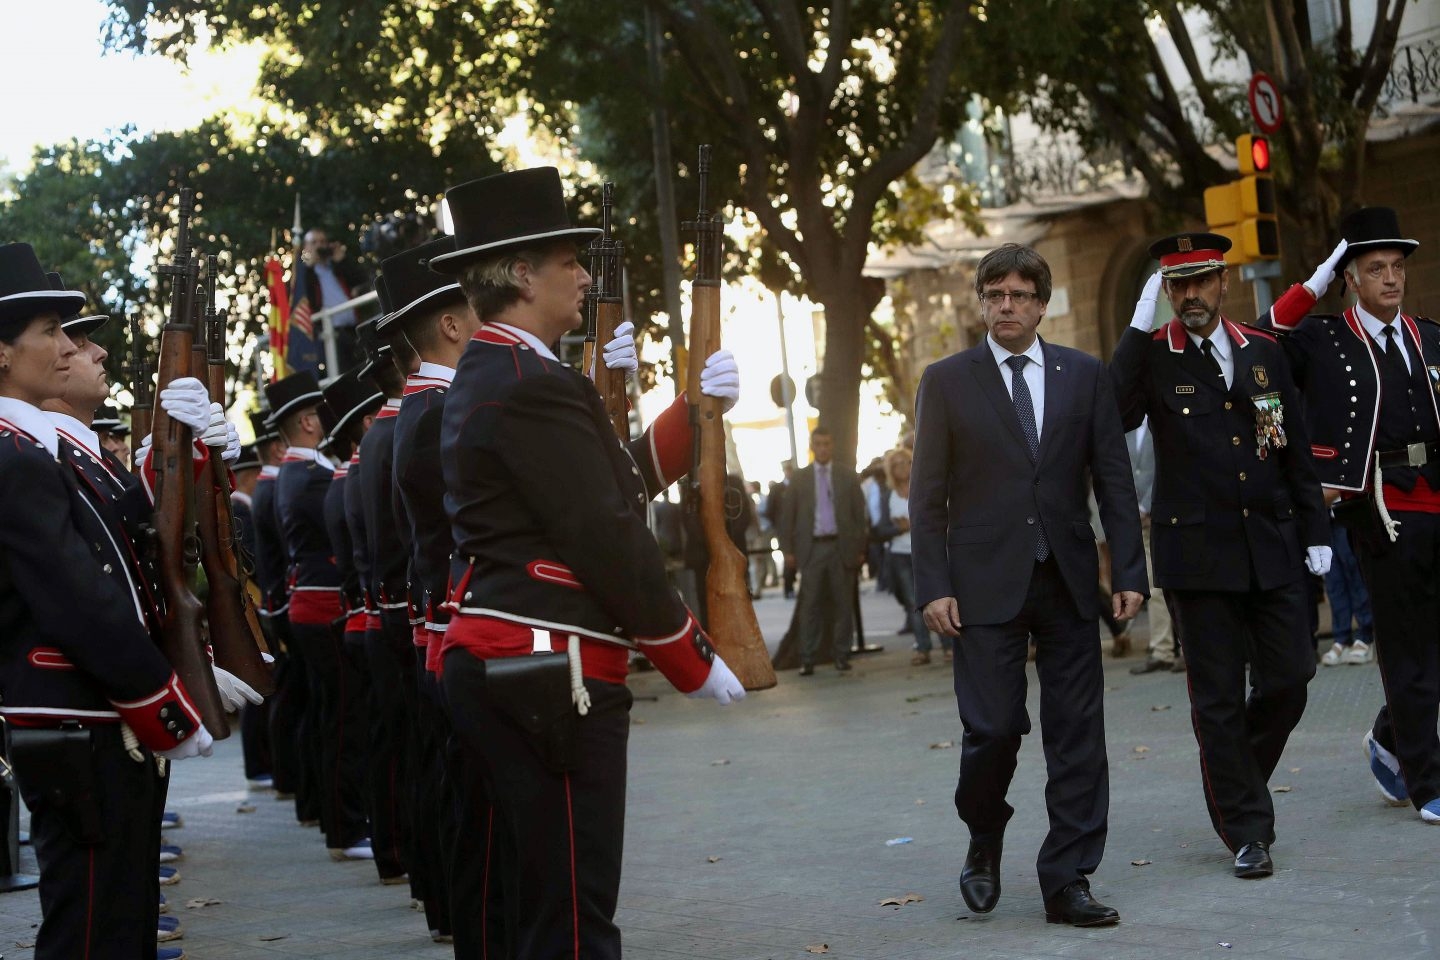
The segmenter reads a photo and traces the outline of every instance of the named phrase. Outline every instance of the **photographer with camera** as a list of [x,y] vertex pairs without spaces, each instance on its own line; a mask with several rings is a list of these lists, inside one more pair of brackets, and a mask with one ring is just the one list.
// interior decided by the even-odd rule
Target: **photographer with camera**
[[[347,249],[345,244],[330,240],[323,229],[315,228],[305,232],[301,263],[296,270],[295,294],[291,301],[298,305],[301,297],[308,299],[311,313],[351,300],[368,279],[364,271],[353,262],[346,259]],[[346,309],[326,319],[334,330],[337,356],[337,371],[326,371],[327,377],[355,365],[358,357],[356,333],[357,315],[354,309]]]

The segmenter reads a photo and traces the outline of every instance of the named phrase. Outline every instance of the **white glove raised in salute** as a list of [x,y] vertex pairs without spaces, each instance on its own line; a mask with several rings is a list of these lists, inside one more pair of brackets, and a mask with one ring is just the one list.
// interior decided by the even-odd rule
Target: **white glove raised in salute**
[[161,407],[167,415],[191,429],[196,438],[201,437],[209,428],[211,421],[211,401],[205,385],[195,377],[176,378],[160,391],[158,398]]
[[615,328],[613,339],[603,346],[602,356],[605,366],[609,369],[622,369],[628,374],[633,374],[638,371],[639,363],[633,334],[635,326],[630,321],[626,321]]
[[1162,282],[1161,274],[1158,270],[1148,279],[1136,304],[1134,312],[1130,326],[1142,332],[1150,332],[1153,326],[1158,297]]
[[1336,265],[1343,256],[1348,247],[1348,241],[1342,239],[1325,261],[1321,263],[1312,276],[1303,284],[1317,299],[1324,295],[1334,278]]
[[691,698],[702,698],[713,697],[721,706],[745,698],[746,692],[743,686],[718,654],[714,657],[707,679],[701,687],[686,695]]
[[707,359],[700,378],[702,395],[721,399],[723,412],[727,413],[739,402],[740,386],[738,366],[731,351],[721,349],[712,354]]

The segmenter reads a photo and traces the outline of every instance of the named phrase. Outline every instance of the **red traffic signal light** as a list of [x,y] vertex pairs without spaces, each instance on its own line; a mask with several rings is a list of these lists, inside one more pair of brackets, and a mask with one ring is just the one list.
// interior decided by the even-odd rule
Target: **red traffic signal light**
[[1271,158],[1268,138],[1258,135],[1246,134],[1236,138],[1236,158],[1241,176],[1257,174],[1267,175],[1271,173]]

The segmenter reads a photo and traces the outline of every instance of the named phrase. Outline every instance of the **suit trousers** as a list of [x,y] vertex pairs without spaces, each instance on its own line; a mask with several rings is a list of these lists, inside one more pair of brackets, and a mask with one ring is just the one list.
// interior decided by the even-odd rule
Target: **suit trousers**
[[954,647],[954,687],[964,731],[959,779],[955,794],[956,809],[976,842],[998,844],[1014,811],[1006,800],[1022,738],[1032,727],[1026,707],[1026,663],[1029,639],[1035,639],[1043,747],[1047,766],[1046,803],[1051,827],[1038,855],[1037,870],[1043,895],[1048,898],[1067,885],[1094,872],[1103,856],[1108,823],[1108,767],[1104,729],[1102,668],[1096,618],[1080,616],[1054,558],[1035,563],[1022,609],[1012,621],[996,625],[964,625]]
[[801,665],[812,665],[822,641],[828,641],[831,645],[835,662],[839,664],[848,661],[854,635],[854,594],[857,569],[846,562],[855,559],[840,557],[839,540],[816,540],[800,569],[800,585],[797,611],[801,640]]
[[31,812],[30,835],[40,871],[39,893],[43,919],[35,938],[35,960],[134,960],[155,955],[158,918],[158,859],[165,784],[148,750],[138,763],[125,752],[118,724],[92,727],[93,784],[102,840],[87,844],[72,834],[50,796],[30,788],[25,765],[17,762],[15,772],[22,798]]
[[1377,716],[1373,729],[1374,738],[1397,757],[1410,800],[1417,810],[1440,795],[1440,740],[1437,736],[1437,716],[1440,712],[1440,565],[1440,515],[1396,510],[1393,517],[1400,522],[1399,539],[1377,554],[1356,543],[1356,551],[1370,595],[1374,622],[1376,656],[1385,690],[1386,703]]
[[625,685],[586,679],[592,703],[589,713],[578,721],[575,769],[559,774],[545,765],[526,731],[492,707],[486,690],[484,662],[461,649],[447,653],[443,672],[446,697],[457,731],[467,747],[483,759],[496,810],[496,847],[500,847],[499,833],[519,855],[503,870],[507,911],[513,924],[512,960],[620,960],[621,936],[613,921],[617,904],[623,847],[629,714],[633,698]]
[[[1301,576],[1291,583],[1273,590],[1225,591],[1172,590],[1183,637],[1193,726],[1199,748],[1206,804],[1216,833],[1232,852],[1253,841],[1274,842],[1274,808],[1267,782],[1277,766],[1289,735],[1304,714],[1308,683],[1315,673],[1314,647],[1308,628],[1306,583]],[[1250,691],[1246,692],[1247,663]]]
[[302,728],[300,748],[312,758],[317,773],[315,781],[327,849],[346,849],[369,835],[366,812],[364,696],[356,662],[346,651],[339,626],[318,624],[292,624],[291,629],[306,662],[310,702]]
[[[1165,595],[1161,589],[1152,587],[1150,598],[1146,605],[1150,634],[1148,653],[1151,658],[1167,662],[1173,662],[1177,654],[1172,620]],[[1147,577],[1152,584],[1154,580],[1151,544],[1151,524],[1148,518],[1142,521],[1143,545],[1147,567]]]

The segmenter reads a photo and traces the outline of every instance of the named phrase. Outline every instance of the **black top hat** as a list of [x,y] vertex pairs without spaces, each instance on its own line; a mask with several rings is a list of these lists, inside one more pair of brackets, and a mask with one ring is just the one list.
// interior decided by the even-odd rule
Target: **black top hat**
[[1406,258],[1420,245],[1415,239],[1402,239],[1395,209],[1378,206],[1361,208],[1351,213],[1340,222],[1340,234],[1349,244],[1340,261],[1342,267],[1358,255],[1372,250],[1389,248],[1400,250]]
[[1185,278],[1223,269],[1227,266],[1223,255],[1232,247],[1231,240],[1223,235],[1203,232],[1189,232],[1168,236],[1154,242],[1149,248],[1150,256],[1160,262],[1160,272],[1163,278]]
[[320,441],[320,447],[328,449],[335,436],[338,419],[335,413],[328,404],[322,401],[316,409],[320,420],[324,438]]
[[121,437],[127,436],[130,432],[130,427],[121,421],[118,410],[112,405],[104,404],[96,410],[90,426],[96,433],[107,433]]
[[[68,334],[89,336],[110,320],[108,315],[82,315],[77,308],[76,312],[62,318],[62,329]],[[48,272],[47,276],[53,289],[60,291],[67,290],[59,272]]]
[[438,258],[454,250],[455,238],[446,236],[416,246],[386,259],[381,264],[382,276],[393,311],[377,320],[376,329],[383,336],[400,329],[406,321],[436,307],[465,300],[459,283],[430,269]]
[[280,439],[278,431],[273,424],[269,422],[269,410],[262,409],[258,411],[252,411],[248,414],[257,445],[264,442]]
[[433,257],[430,267],[440,273],[457,274],[468,264],[490,253],[531,243],[567,238],[578,240],[602,234],[600,229],[574,227],[569,220],[558,170],[551,166],[501,173],[446,189],[445,195],[454,229],[455,252]]
[[326,431],[327,438],[333,437],[349,423],[366,414],[376,412],[386,399],[368,379],[362,379],[357,368],[352,368],[333,379],[322,388],[326,405],[335,416],[335,424]]
[[231,469],[237,472],[248,469],[261,469],[263,465],[256,444],[246,444],[241,447],[237,460],[231,465]]
[[64,317],[82,308],[86,297],[80,291],[55,290],[36,257],[33,248],[27,243],[0,244],[0,322],[26,320],[44,312],[54,312]]
[[276,427],[284,417],[306,406],[314,406],[322,403],[323,395],[314,373],[309,370],[302,370],[282,379],[265,385],[264,392],[271,409],[267,423]]
[[366,357],[357,374],[363,379],[371,378],[378,364],[388,360],[392,352],[392,346],[387,342],[381,341],[376,331],[378,320],[364,323],[357,327],[356,334]]

